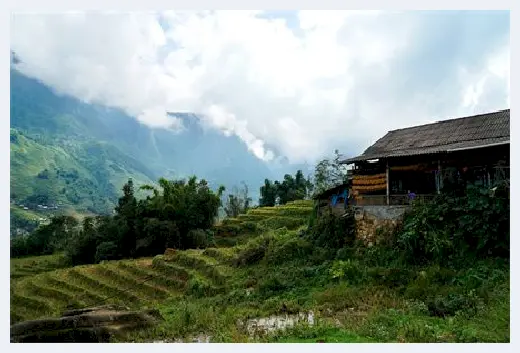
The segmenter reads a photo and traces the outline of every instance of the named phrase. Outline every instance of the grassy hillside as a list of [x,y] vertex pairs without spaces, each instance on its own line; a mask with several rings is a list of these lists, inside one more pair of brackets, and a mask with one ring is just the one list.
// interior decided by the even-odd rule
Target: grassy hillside
[[57,143],[47,144],[45,140],[27,136],[15,129],[11,129],[10,139],[11,143],[11,172],[10,177],[11,185],[11,198],[15,200],[17,204],[21,204],[35,210],[38,205],[57,205],[59,209],[68,208],[81,212],[100,213],[110,213],[120,193],[119,190],[129,177],[133,178],[136,184],[151,183],[151,174],[137,162],[123,155],[111,146],[100,143],[88,142],[61,145]]
[[[186,129],[181,133],[168,130],[152,129],[120,111],[82,102],[69,96],[58,94],[40,82],[23,75],[13,65],[10,70],[11,174],[11,193],[17,203],[29,201],[56,201],[80,212],[87,210],[94,213],[111,212],[111,205],[122,184],[131,175],[136,183],[154,181],[161,175],[172,179],[196,175],[209,181],[211,186],[225,185],[229,190],[243,181],[250,185],[251,195],[258,199],[258,189],[264,179],[274,177],[267,165],[249,152],[246,145],[236,137],[226,137],[217,131],[203,128],[198,117],[192,114],[173,114],[182,121]],[[278,173],[288,172],[293,167]]]
[[[106,262],[101,264],[62,268],[59,256],[11,260],[11,322],[42,317],[59,315],[65,308],[98,305],[108,303],[122,304],[131,308],[158,308],[165,320],[154,328],[132,333],[123,340],[137,342],[191,340],[222,342],[509,342],[509,269],[494,261],[474,263],[471,268],[454,269],[437,266],[384,267],[377,264],[381,257],[375,253],[337,255],[349,260],[331,263],[330,255],[308,246],[299,236],[302,228],[291,230],[274,226],[268,230],[264,229],[232,235],[237,245],[202,250],[170,251],[156,257]],[[219,228],[259,225],[297,219],[303,224],[310,209],[309,202],[296,202],[280,207],[255,209],[235,220],[226,220]]]
[[11,259],[10,264],[10,275],[11,279],[15,279],[37,275],[37,274],[52,271],[61,268],[67,267],[64,260],[64,256],[61,254],[55,254],[53,255],[32,257],[22,258],[15,258]]
[[282,206],[254,208],[248,211],[247,214],[242,214],[235,218],[226,218],[214,228],[215,232],[217,245],[223,247],[228,246],[232,246],[245,243],[251,238],[269,229],[275,229],[285,227],[290,231],[307,224],[308,220],[313,208],[311,200],[299,200],[290,202]]
[[[56,255],[24,258],[11,260],[11,292],[16,294],[11,299],[13,321],[32,319],[49,315],[57,315],[69,305],[84,306],[106,303],[124,304],[137,307],[150,304],[169,297],[185,293],[197,295],[222,293],[226,291],[230,275],[233,271],[229,265],[217,265],[219,261],[229,263],[233,256],[241,247],[237,246],[232,248],[212,248],[204,250],[189,250],[170,255],[134,260],[113,261],[100,265],[92,265],[64,268],[62,255]],[[283,206],[252,209],[248,214],[236,220],[226,219],[223,224],[233,223],[236,229],[245,223],[261,227],[276,223],[279,227],[286,226],[294,229],[296,223],[300,226],[304,224],[312,209],[310,201],[295,201]],[[226,225],[216,225],[222,234],[217,237],[217,241],[229,245],[230,242],[243,244],[259,235],[262,228],[228,237],[222,230]],[[141,286],[136,286],[137,282],[153,277]],[[46,296],[55,293],[54,297],[49,303]],[[251,221],[245,216],[258,217]]]

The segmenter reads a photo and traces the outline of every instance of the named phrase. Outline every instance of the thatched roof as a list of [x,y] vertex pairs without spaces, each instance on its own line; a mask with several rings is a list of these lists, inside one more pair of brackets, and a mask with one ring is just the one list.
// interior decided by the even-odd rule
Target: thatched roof
[[441,121],[436,123],[395,130],[389,132],[366,150],[361,156],[344,160],[342,164],[349,164],[360,161],[383,158],[391,158],[407,156],[439,153],[504,144],[509,144],[510,134],[510,109],[484,114]]

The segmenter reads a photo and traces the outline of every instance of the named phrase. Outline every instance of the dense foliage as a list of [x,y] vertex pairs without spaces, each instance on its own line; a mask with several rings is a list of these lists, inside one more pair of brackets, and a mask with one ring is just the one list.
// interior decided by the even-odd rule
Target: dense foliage
[[322,160],[316,165],[314,174],[313,179],[313,191],[316,195],[330,188],[347,182],[347,170],[345,165],[340,164],[341,157],[338,150],[334,150],[335,157],[332,159],[327,158]]
[[294,177],[288,174],[285,175],[283,181],[275,180],[273,183],[270,179],[265,179],[264,184],[260,189],[260,195],[259,206],[263,207],[268,206],[273,206],[276,204],[283,205],[290,201],[305,199],[309,194],[312,186],[311,182],[305,178],[302,171],[298,170]]
[[11,253],[13,257],[19,256],[48,254],[64,249],[67,257],[72,264],[94,263],[99,261],[130,257],[154,255],[163,252],[167,248],[183,249],[209,246],[212,242],[211,228],[217,215],[221,202],[220,198],[224,190],[222,186],[216,193],[211,190],[205,180],[197,181],[196,176],[186,180],[169,181],[163,178],[158,181],[160,189],[147,185],[140,187],[153,193],[140,201],[135,198],[132,179],[123,186],[123,195],[119,200],[113,216],[86,217],[79,228],[76,219],[69,217],[61,217],[53,218],[50,225],[41,227],[30,236],[14,238],[11,245]]
[[10,209],[10,228],[11,236],[20,232],[25,233],[30,233],[37,229],[39,225],[39,217],[18,208],[11,206]]
[[352,211],[348,210],[342,217],[338,217],[330,212],[326,212],[311,223],[307,232],[307,238],[317,247],[333,249],[338,249],[354,245],[356,238],[356,231],[354,215]]
[[77,230],[78,223],[75,218],[68,216],[59,216],[53,218],[49,224],[38,227],[34,232],[27,236],[19,236],[11,239],[11,257],[17,257],[37,255],[48,255],[62,250],[68,245],[67,242]]
[[[119,195],[119,190],[130,176],[137,184],[149,184],[160,176],[171,178],[184,178],[192,174],[203,176],[209,181],[230,187],[244,180],[250,185],[256,185],[252,197],[258,199],[258,188],[263,182],[264,176],[270,176],[271,172],[263,162],[249,153],[241,141],[234,136],[226,137],[218,132],[203,129],[202,122],[195,114],[175,113],[175,118],[180,120],[185,129],[179,134],[169,130],[151,129],[119,110],[82,102],[67,95],[58,95],[49,87],[24,75],[12,66],[10,72],[10,164],[11,182],[10,187],[13,201],[38,211],[37,205],[58,205],[60,215],[63,208],[71,209],[81,214],[111,214]],[[20,223],[20,228],[32,230]],[[224,157],[229,163],[223,161]]]
[[467,260],[492,256],[509,258],[510,216],[510,201],[504,188],[494,191],[484,188],[470,186],[463,195],[449,193],[440,195],[431,203],[416,206],[405,217],[401,231],[397,233],[396,243],[399,249],[408,260],[414,262],[440,262],[456,260]]
[[[273,225],[239,245],[227,248],[209,248],[203,251],[172,251],[148,260],[110,262],[99,266],[85,266],[64,270],[51,281],[52,276],[42,277],[38,294],[44,299],[66,282],[56,282],[58,278],[80,278],[93,285],[91,291],[144,305],[166,297],[165,288],[176,294],[173,298],[162,300],[157,306],[166,320],[149,331],[134,333],[127,340],[147,341],[185,337],[202,332],[211,336],[211,342],[280,341],[297,342],[302,339],[314,341],[319,338],[326,342],[347,342],[355,336],[358,342],[508,342],[510,337],[509,314],[509,274],[508,251],[475,252],[470,244],[452,256],[442,257],[413,257],[422,252],[421,241],[402,247],[401,242],[407,231],[427,231],[424,236],[427,244],[435,239],[431,232],[457,228],[460,217],[448,217],[445,222],[433,221],[425,210],[452,213],[462,206],[478,228],[479,216],[498,228],[495,236],[508,231],[505,227],[509,209],[499,189],[490,194],[475,188],[462,198],[446,194],[430,205],[417,205],[405,218],[402,226],[385,242],[376,242],[371,248],[354,242],[354,219],[351,213],[341,219],[328,214],[316,219],[309,228],[302,227],[292,230]],[[310,310],[316,313],[313,325],[303,325],[267,334],[260,329],[251,333],[236,324],[252,318],[305,313]],[[82,253],[94,253],[95,261],[111,260],[120,256],[118,242],[100,234],[97,245]],[[19,281],[11,300],[17,309],[28,302],[21,294],[35,295],[32,279]],[[129,184],[118,208],[118,214],[131,214],[134,204]],[[254,211],[284,214],[290,209],[295,218],[299,213],[295,204],[291,207],[276,207]],[[110,217],[95,219],[95,224],[107,223],[102,227],[121,227]],[[191,235],[209,239],[204,230],[190,230]],[[487,249],[502,249],[494,241],[487,239]],[[126,284],[124,288],[104,286],[107,281]],[[155,278],[144,286],[141,282],[142,278],[153,273]],[[44,309],[34,308],[30,315],[41,315]],[[106,234],[117,233],[117,229],[106,228]],[[327,330],[333,330],[340,337],[331,337]],[[128,285],[134,298],[124,291]],[[83,231],[91,228],[91,224],[84,224]],[[11,317],[16,319],[17,311],[11,311]],[[459,256],[466,261],[451,261]],[[82,288],[70,287],[74,292]],[[164,193],[156,190],[154,195]],[[467,241],[460,237],[461,244]]]

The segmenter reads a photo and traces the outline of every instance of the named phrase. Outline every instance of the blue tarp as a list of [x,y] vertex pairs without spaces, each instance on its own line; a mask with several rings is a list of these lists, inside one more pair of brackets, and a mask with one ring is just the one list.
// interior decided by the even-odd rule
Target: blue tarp
[[344,191],[340,194],[332,195],[331,202],[332,206],[335,206],[340,198],[343,198],[346,206],[348,199],[348,189],[344,189]]

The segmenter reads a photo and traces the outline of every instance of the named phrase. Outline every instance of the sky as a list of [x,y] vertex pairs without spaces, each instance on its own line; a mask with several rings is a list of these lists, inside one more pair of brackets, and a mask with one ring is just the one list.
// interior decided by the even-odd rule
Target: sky
[[509,11],[207,11],[126,12],[38,14],[13,14],[11,20],[11,48],[22,61],[18,70],[52,87],[59,93],[71,95],[84,101],[122,109],[142,123],[156,129],[183,129],[177,121],[166,112],[190,112],[200,115],[205,125],[241,139],[252,154],[270,163],[284,157],[291,163],[314,162],[338,150],[347,157],[357,155],[390,130],[447,119],[509,108],[510,62]]

